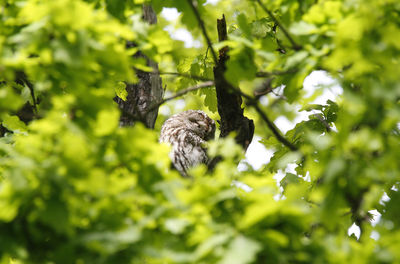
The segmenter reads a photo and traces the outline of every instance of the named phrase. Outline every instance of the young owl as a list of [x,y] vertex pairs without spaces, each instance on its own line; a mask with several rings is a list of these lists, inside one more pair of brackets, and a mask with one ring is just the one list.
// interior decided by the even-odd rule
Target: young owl
[[188,177],[187,170],[194,166],[202,163],[206,164],[209,162],[204,144],[207,140],[214,138],[215,130],[215,122],[202,111],[198,110],[188,110],[181,113],[175,114],[165,121],[161,129],[160,142],[165,142],[171,144],[172,148],[170,153],[170,157],[174,166],[180,173],[184,177]]

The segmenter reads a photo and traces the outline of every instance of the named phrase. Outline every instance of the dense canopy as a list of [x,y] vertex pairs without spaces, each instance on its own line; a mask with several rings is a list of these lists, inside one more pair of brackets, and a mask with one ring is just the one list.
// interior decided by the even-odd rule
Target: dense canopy
[[[222,0],[218,1],[192,0],[0,0],[0,263],[299,263],[400,263],[400,195],[398,191],[400,177],[400,2],[396,0]],[[256,134],[265,148],[274,152],[270,162],[258,169],[249,166],[236,167],[245,154],[232,135],[208,143],[209,155],[223,157],[212,172],[202,165],[191,170],[192,179],[184,179],[170,165],[168,146],[157,142],[161,124],[174,113],[188,109],[203,109],[215,120],[219,119],[213,72],[219,49],[229,48],[224,78],[232,85],[232,93],[241,93],[245,115],[254,120]],[[139,51],[158,65],[166,98],[182,95],[162,104],[154,130],[137,121],[133,126],[119,126],[121,112],[114,100],[115,95],[126,101],[126,83],[138,82],[138,72],[153,71],[143,57],[133,56]],[[314,99],[330,89],[329,85],[320,85],[309,96],[303,88],[304,79],[315,71],[324,71],[343,91],[340,96],[320,104],[313,103]],[[309,116],[285,133],[279,130],[278,117],[294,121],[300,110]],[[142,19],[143,4],[151,5],[159,21],[151,25]],[[228,40],[219,42],[216,21],[224,16],[227,22]],[[187,30],[195,40],[193,45],[172,38],[169,32]],[[175,8],[179,13],[178,19],[171,20],[162,15],[165,8]],[[360,237],[348,236],[348,228],[354,224],[360,228]]]

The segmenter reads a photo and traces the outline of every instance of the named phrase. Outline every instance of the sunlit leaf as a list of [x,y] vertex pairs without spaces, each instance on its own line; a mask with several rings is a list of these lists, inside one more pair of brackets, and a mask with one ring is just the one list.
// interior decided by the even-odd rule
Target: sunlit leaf
[[27,131],[27,128],[25,124],[16,116],[4,115],[2,119],[2,123],[1,124],[9,130],[14,132],[15,133],[22,133]]
[[123,82],[118,82],[118,84],[117,84],[115,89],[116,91],[116,95],[123,100],[126,101],[126,98],[128,94],[126,90],[126,84]]
[[99,113],[98,116],[96,123],[94,127],[95,131],[95,133],[99,136],[109,135],[111,133],[118,127],[119,119],[119,112],[116,108],[111,110],[104,110]]
[[256,242],[249,239],[243,236],[237,236],[230,244],[228,250],[225,254],[224,258],[218,263],[224,264],[233,263],[250,263],[254,261],[256,253],[261,250],[261,246]]

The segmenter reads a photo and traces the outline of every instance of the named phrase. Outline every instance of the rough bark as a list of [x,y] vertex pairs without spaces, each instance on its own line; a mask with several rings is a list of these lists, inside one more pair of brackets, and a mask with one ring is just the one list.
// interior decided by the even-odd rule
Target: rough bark
[[[241,145],[246,150],[253,137],[254,131],[254,125],[253,120],[249,119],[243,115],[243,108],[241,107],[242,99],[240,95],[234,92],[234,87],[225,79],[224,74],[226,68],[225,63],[229,60],[228,51],[228,47],[225,47],[219,50],[219,57],[217,65],[214,68],[214,74],[219,114],[221,118],[220,125],[221,137],[225,137],[232,132],[236,132],[236,142]],[[217,24],[219,41],[227,40],[227,34],[225,17],[217,20]]]
[[[139,121],[145,124],[149,128],[153,128],[158,114],[158,107],[152,107],[154,103],[161,101],[164,93],[164,91],[162,87],[160,75],[158,74],[158,64],[152,61],[139,51],[133,56],[138,57],[145,58],[147,62],[147,65],[153,68],[153,73],[145,72],[138,70],[135,71],[139,80],[136,84],[128,83],[126,89],[128,94],[125,102],[120,97],[115,97],[115,100],[122,111],[120,121],[120,126],[129,126],[133,125],[135,121]],[[157,23],[157,17],[150,5],[143,5],[143,19],[150,24],[154,24]],[[135,43],[129,41],[128,46],[135,46]]]

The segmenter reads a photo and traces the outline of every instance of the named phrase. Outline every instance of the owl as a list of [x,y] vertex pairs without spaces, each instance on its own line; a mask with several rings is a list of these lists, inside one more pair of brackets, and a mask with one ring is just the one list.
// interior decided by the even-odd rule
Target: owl
[[208,164],[209,161],[204,144],[207,141],[214,138],[215,130],[215,122],[202,111],[198,110],[188,110],[174,115],[165,121],[161,129],[160,142],[170,143],[172,149],[169,155],[174,166],[183,177],[189,177],[186,170],[201,163]]

